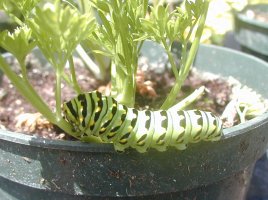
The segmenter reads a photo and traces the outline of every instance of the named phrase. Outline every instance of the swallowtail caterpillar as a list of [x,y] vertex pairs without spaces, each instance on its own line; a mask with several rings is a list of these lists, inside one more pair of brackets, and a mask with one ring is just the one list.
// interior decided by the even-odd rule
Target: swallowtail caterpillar
[[140,111],[136,109],[127,107],[117,102],[114,98],[108,96],[104,96],[99,92],[95,91],[90,93],[80,94],[75,98],[63,104],[63,109],[64,117],[72,126],[74,130],[80,137],[92,135],[99,137],[105,142],[113,142],[115,149],[119,151],[123,151],[127,148],[131,147],[142,153],[147,151],[150,148],[154,148],[159,151],[165,151],[170,146],[182,150],[186,149],[187,144],[202,141],[217,141],[221,138],[222,132],[222,121],[212,113],[198,110],[173,110],[175,109],[153,111],[149,110],[144,110]]

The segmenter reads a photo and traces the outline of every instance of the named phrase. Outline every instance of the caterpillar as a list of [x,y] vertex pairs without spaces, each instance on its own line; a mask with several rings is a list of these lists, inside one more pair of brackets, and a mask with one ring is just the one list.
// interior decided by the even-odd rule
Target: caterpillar
[[117,151],[123,151],[127,148],[131,147],[142,153],[147,151],[150,147],[160,151],[165,151],[170,146],[182,150],[186,149],[189,143],[195,143],[201,141],[217,141],[221,138],[222,132],[222,123],[220,119],[211,113],[199,110],[187,110],[189,111],[171,109],[154,111],[148,110],[144,110],[140,111],[136,109],[127,107],[117,102],[114,98],[102,95],[99,91],[94,91],[89,93],[81,94],[67,102],[63,103],[63,111],[65,120],[71,124],[75,132],[82,138],[91,135],[99,137],[105,142],[113,142],[114,146]]

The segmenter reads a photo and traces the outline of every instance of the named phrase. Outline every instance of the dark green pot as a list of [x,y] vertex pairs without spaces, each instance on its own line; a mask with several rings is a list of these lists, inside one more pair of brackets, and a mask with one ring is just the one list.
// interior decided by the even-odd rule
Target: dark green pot
[[250,10],[253,11],[267,13],[267,17],[268,15],[268,4],[256,4],[252,5],[249,5],[246,7],[240,12],[235,13],[234,17],[235,25],[235,36],[236,40],[240,43],[241,46],[243,51],[249,53],[265,60],[268,61],[268,21],[266,22],[258,20],[254,18],[251,18],[246,15],[246,12]]
[[[56,141],[0,130],[0,194],[1,200],[12,200],[16,199],[25,200],[37,200],[111,199],[115,198],[128,199],[177,199],[236,200],[243,199],[248,185],[253,165],[257,159],[263,155],[267,147],[268,141],[268,114],[266,113],[241,125],[230,128],[224,130],[225,137],[219,142],[207,142],[190,145],[186,151],[179,151],[172,149],[162,153],[151,150],[147,153],[141,154],[131,150],[124,153],[116,153],[111,144],[88,144],[75,141]],[[268,78],[268,64],[251,56],[223,48],[211,46],[201,46],[199,50],[195,65],[202,70],[226,76],[233,76],[242,82],[268,98],[268,89],[266,82]],[[149,52],[156,55],[157,48],[152,47]]]

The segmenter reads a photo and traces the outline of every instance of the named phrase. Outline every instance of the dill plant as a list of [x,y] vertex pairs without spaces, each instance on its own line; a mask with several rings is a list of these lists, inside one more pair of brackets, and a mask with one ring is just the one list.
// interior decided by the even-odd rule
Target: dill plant
[[[7,76],[20,93],[45,117],[52,123],[56,125],[72,136],[77,137],[70,125],[62,118],[61,103],[61,84],[63,80],[75,90],[78,95],[83,92],[77,82],[73,60],[73,53],[80,44],[86,44],[87,48],[98,58],[108,57],[111,62],[111,95],[119,102],[130,107],[134,105],[135,99],[136,83],[135,81],[139,55],[144,41],[151,40],[159,44],[164,48],[176,80],[174,85],[160,109],[168,109],[174,105],[176,97],[180,90],[182,85],[188,74],[196,54],[204,26],[209,4],[209,0],[185,0],[183,9],[179,7],[172,11],[160,3],[153,6],[148,6],[148,0],[133,0],[129,1],[119,0],[93,0],[63,1],[57,0],[52,3],[39,0],[1,0],[0,9],[4,10],[19,26],[12,32],[4,31],[0,33],[0,46],[12,54],[19,62],[21,69],[21,74],[14,73],[1,54],[0,59],[0,68]],[[47,104],[38,94],[28,80],[25,58],[35,47],[39,48],[47,60],[53,67],[56,76],[55,91],[55,98],[56,106],[55,111],[51,110]],[[178,40],[182,50],[179,65],[175,63],[175,56],[172,51],[172,44]],[[71,76],[67,76],[64,70],[68,61]],[[99,140],[92,136],[91,140]],[[192,44],[189,38],[194,38]],[[100,72],[105,73],[103,67]]]

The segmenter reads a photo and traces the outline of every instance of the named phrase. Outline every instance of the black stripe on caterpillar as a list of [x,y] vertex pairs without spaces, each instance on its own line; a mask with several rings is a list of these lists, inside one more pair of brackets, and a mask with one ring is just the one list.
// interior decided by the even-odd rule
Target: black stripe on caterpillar
[[189,143],[195,143],[201,141],[218,141],[222,135],[222,122],[218,117],[209,112],[197,110],[175,110],[171,108],[167,110],[157,110],[159,111],[144,110],[140,111],[136,109],[127,107],[117,102],[114,98],[108,96],[104,96],[99,92],[95,91],[90,93],[80,94],[75,98],[63,104],[63,109],[64,117],[72,126],[75,132],[82,138],[91,135],[99,137],[105,142],[113,142],[115,149],[119,151],[123,151],[130,146],[140,152],[145,152],[150,148],[154,148],[160,151],[165,151],[168,146],[174,147],[180,150],[184,150]]

